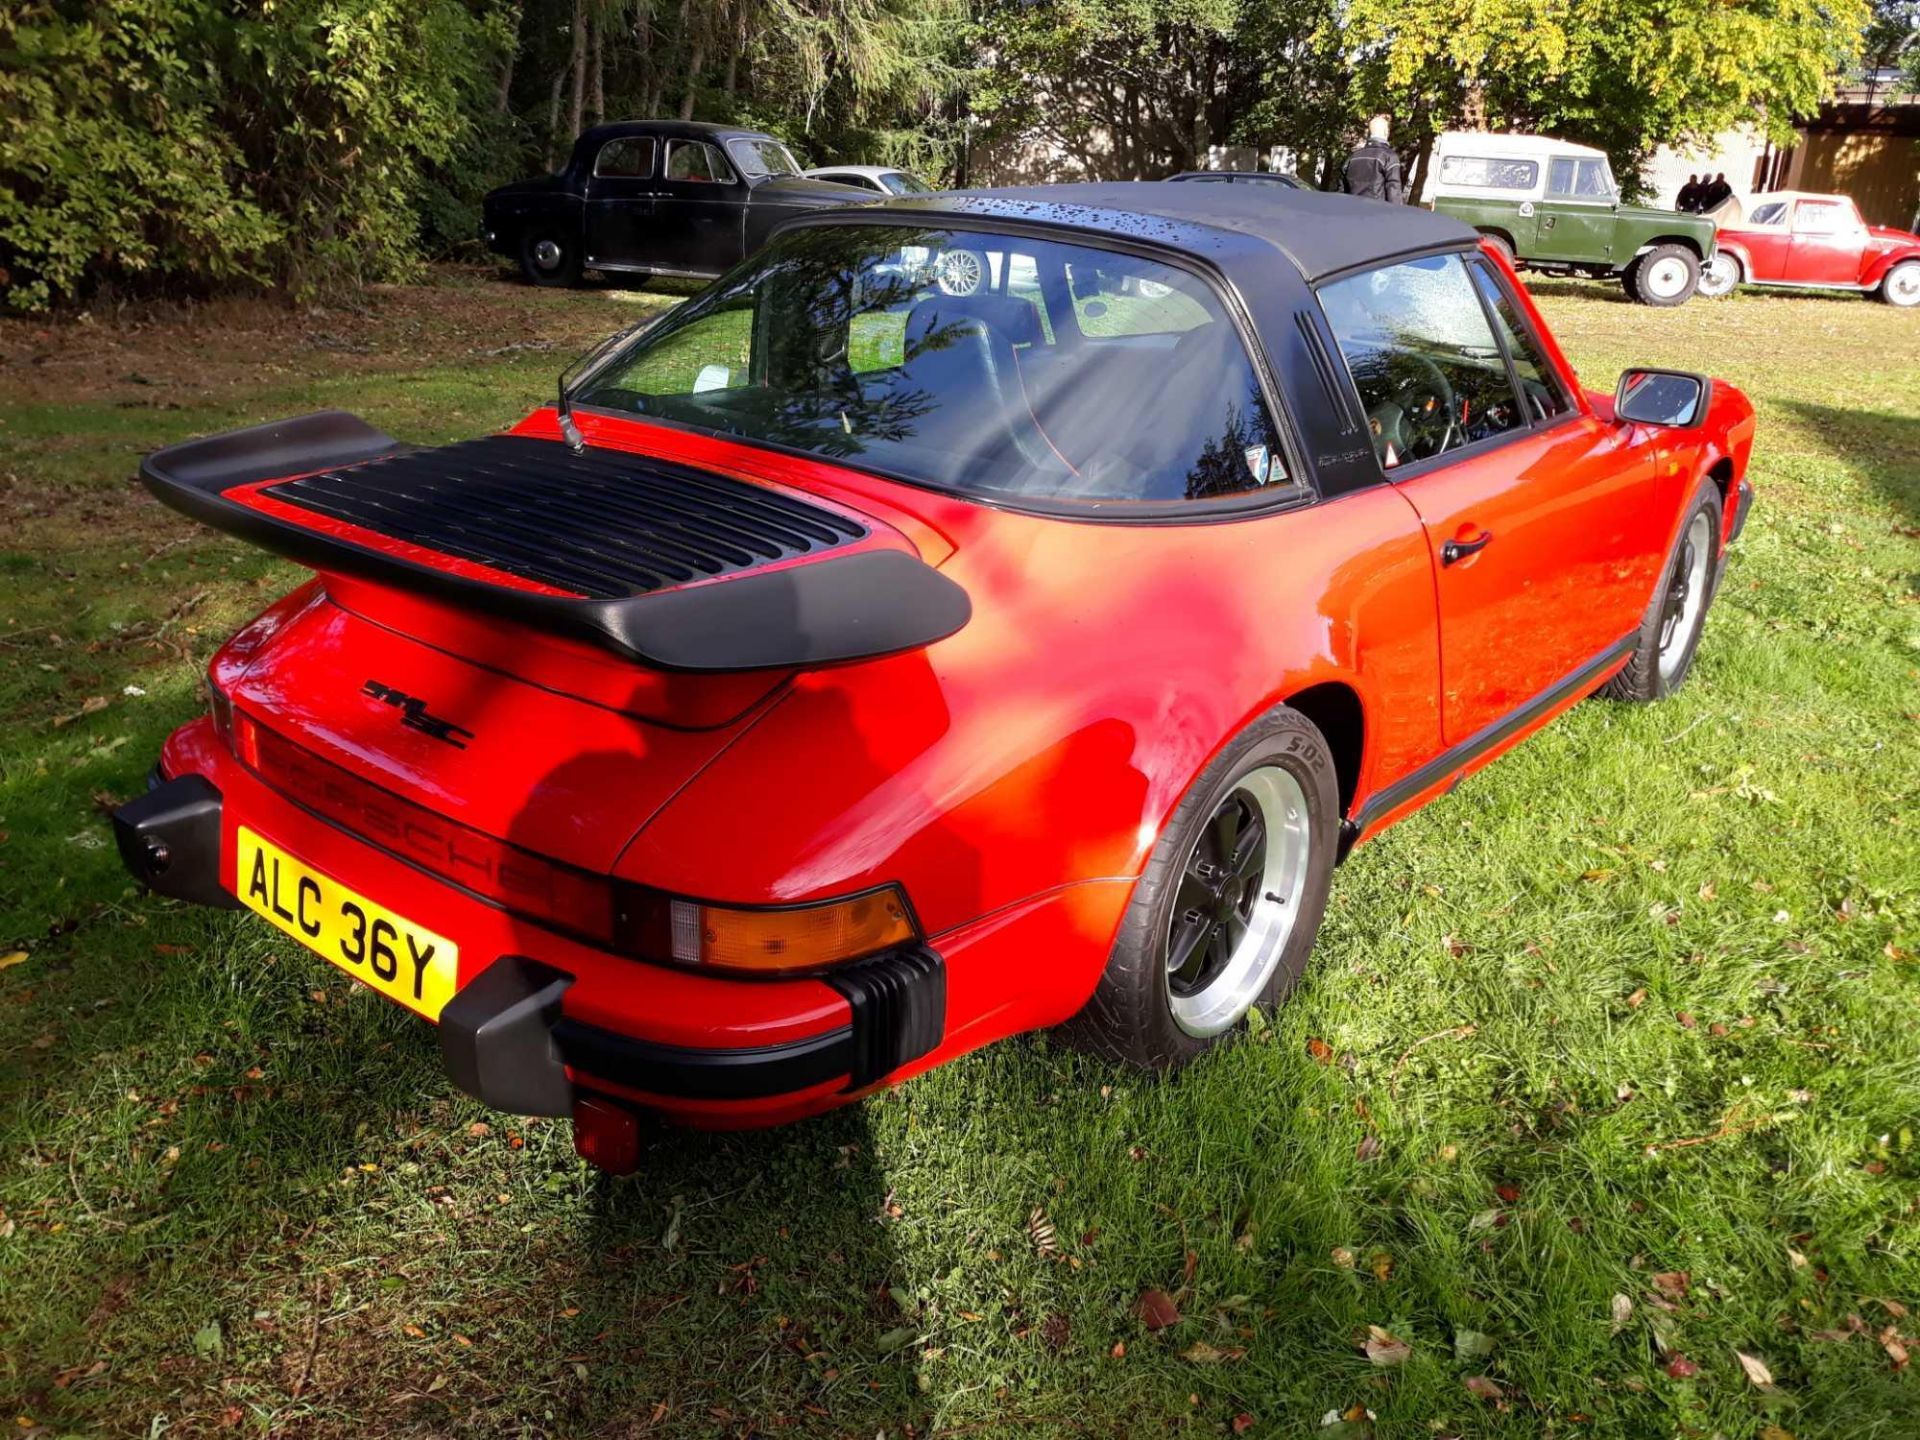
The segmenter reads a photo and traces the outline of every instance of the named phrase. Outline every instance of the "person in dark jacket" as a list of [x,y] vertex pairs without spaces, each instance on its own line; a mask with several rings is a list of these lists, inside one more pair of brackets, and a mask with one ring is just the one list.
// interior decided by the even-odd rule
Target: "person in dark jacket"
[[1691,173],[1687,181],[1678,192],[1675,208],[1681,212],[1692,212],[1696,210],[1702,186],[1701,176]]
[[1346,191],[1351,194],[1398,204],[1404,200],[1400,159],[1389,143],[1390,123],[1388,117],[1380,115],[1369,121],[1369,139],[1353,151],[1346,163],[1344,175]]
[[1718,172],[1709,184],[1705,185],[1697,203],[1697,208],[1703,213],[1710,212],[1732,197],[1733,191],[1724,174]]

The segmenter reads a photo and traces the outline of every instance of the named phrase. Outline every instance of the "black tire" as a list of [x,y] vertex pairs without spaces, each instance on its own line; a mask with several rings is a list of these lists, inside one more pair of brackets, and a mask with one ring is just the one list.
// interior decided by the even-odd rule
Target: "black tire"
[[543,287],[570,288],[579,284],[581,276],[580,252],[576,241],[547,232],[532,232],[522,239],[520,263],[523,275],[533,285]]
[[[1723,503],[1718,487],[1711,479],[1702,477],[1689,500],[1677,538],[1639,629],[1634,652],[1625,668],[1605,684],[1600,693],[1612,699],[1641,703],[1661,700],[1680,688],[1690,671],[1720,574]],[[1683,616],[1687,632],[1669,636],[1666,622],[1677,591],[1682,589],[1681,607],[1697,585],[1701,591],[1697,610]],[[1701,517],[1705,517],[1705,554],[1697,554]],[[1664,640],[1680,647],[1669,652]]]
[[[1698,287],[1701,263],[1693,251],[1678,243],[1663,243],[1654,246],[1635,260],[1624,276],[1628,294],[1639,303],[1658,308],[1677,307],[1690,299]],[[1649,277],[1663,277],[1674,272],[1676,266],[1681,278],[1672,285],[1655,285]]]
[[[1127,908],[1105,970],[1088,1004],[1061,1028],[1062,1038],[1075,1047],[1142,1068],[1171,1070],[1191,1062],[1238,1029],[1251,1004],[1273,1005],[1293,987],[1307,960],[1327,904],[1340,824],[1337,776],[1326,741],[1316,726],[1299,713],[1282,705],[1267,713],[1231,742],[1190,786],[1158,840]],[[1299,887],[1288,913],[1292,918],[1267,980],[1215,1034],[1193,1035],[1175,1019],[1167,958],[1175,904],[1203,833],[1248,785],[1275,769],[1292,778],[1304,800],[1307,830]]]
[[1482,232],[1482,237],[1492,249],[1497,252],[1510,268],[1518,269],[1518,261],[1513,244],[1506,236],[1496,233]]
[[1641,257],[1635,257],[1620,274],[1620,278],[1623,290],[1630,300],[1635,303],[1642,303],[1637,282],[1639,265]]
[[1874,293],[1881,302],[1900,308],[1920,307],[1920,260],[1905,260],[1891,267]]

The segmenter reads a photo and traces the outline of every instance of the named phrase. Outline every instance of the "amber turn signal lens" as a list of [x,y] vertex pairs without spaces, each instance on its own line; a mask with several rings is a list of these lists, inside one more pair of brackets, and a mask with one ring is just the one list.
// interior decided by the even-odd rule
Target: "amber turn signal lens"
[[807,906],[768,910],[742,910],[677,900],[671,902],[672,955],[679,962],[735,972],[771,974],[811,970],[865,957],[915,940],[918,934],[899,889],[888,887],[849,898]]

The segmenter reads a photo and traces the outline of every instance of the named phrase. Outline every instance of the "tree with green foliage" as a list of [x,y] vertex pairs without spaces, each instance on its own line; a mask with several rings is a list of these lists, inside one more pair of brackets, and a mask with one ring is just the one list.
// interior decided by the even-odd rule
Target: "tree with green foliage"
[[0,13],[0,254],[14,307],[37,308],[97,280],[160,277],[203,285],[242,278],[306,291],[335,281],[396,278],[416,267],[416,206],[423,167],[448,159],[468,130],[501,50],[503,34],[489,0],[274,0],[244,13],[215,0],[38,0]]
[[1656,145],[1701,141],[1742,123],[1760,124],[1777,142],[1791,143],[1794,122],[1815,112],[1839,74],[1857,57],[1868,0],[1755,0],[1735,7],[1716,0],[1352,0],[1347,30],[1362,108],[1385,110],[1404,118],[1395,143],[1424,152],[1434,133],[1464,121],[1508,129],[1544,131],[1607,149],[1623,174],[1632,174]]

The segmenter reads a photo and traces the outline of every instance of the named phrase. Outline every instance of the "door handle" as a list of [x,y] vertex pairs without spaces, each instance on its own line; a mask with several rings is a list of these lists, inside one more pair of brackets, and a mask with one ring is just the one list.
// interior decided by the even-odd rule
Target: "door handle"
[[1494,537],[1491,531],[1483,530],[1477,537],[1467,540],[1450,539],[1444,542],[1441,551],[1442,565],[1450,565],[1485,548]]

